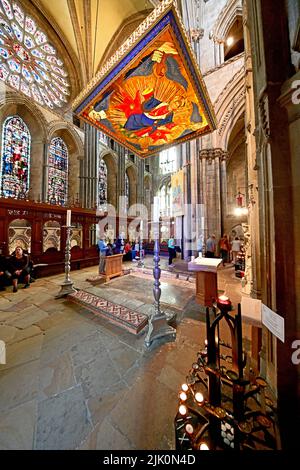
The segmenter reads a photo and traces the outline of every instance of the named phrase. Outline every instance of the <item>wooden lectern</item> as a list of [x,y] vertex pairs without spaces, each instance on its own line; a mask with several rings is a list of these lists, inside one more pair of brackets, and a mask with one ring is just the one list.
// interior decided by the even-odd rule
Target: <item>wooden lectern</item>
[[218,298],[217,277],[217,268],[221,263],[223,259],[209,258],[196,258],[196,259],[188,263],[188,271],[196,271],[196,301],[200,304],[206,306],[212,307],[214,301]]

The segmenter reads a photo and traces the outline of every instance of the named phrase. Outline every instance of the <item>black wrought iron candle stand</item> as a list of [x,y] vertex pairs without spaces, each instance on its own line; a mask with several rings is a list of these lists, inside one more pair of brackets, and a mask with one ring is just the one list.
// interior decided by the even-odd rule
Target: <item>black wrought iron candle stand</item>
[[154,267],[153,271],[154,281],[153,293],[154,297],[154,301],[153,310],[149,318],[148,323],[148,331],[145,340],[145,344],[148,349],[151,346],[152,342],[163,337],[169,337],[174,340],[176,339],[176,330],[168,324],[169,319],[167,317],[165,313],[161,311],[160,304],[161,290],[160,285],[160,281],[161,271],[159,262],[160,260],[159,229],[159,223],[154,223],[154,236],[155,240],[154,247]]
[[65,278],[62,284],[61,285],[61,289],[59,293],[57,294],[55,298],[58,299],[66,296],[76,291],[77,290],[73,287],[73,283],[70,277],[71,265],[70,260],[71,262],[71,232],[72,226],[65,226],[66,230],[66,238],[65,261]]
[[[242,350],[242,332],[241,309],[240,304],[235,315],[230,314],[232,303],[224,298],[211,310],[207,308],[206,313],[206,321],[207,343],[204,349],[197,354],[197,359],[193,365],[179,394],[179,403],[178,412],[175,418],[176,450],[259,450],[275,450],[279,448],[279,437],[276,410],[272,398],[266,395],[267,384],[262,377],[256,377],[253,371],[249,368],[248,377],[244,372],[248,356]],[[231,340],[231,344],[224,343],[221,339],[219,333],[220,322],[225,322],[229,328]]]

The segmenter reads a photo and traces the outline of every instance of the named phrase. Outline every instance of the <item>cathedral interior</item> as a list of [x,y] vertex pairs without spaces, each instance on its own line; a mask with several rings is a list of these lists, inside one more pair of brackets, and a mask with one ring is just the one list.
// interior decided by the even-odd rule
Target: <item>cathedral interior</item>
[[[297,449],[299,436],[300,362],[300,252],[296,245],[300,235],[300,0],[59,0],[0,0],[0,254],[7,266],[0,265],[1,277],[20,246],[32,264],[31,281],[17,287],[7,277],[0,293],[0,449],[49,450],[154,450],[243,449]],[[125,48],[133,55],[133,38],[144,37],[169,5],[176,10],[188,50],[202,90],[202,108],[182,95],[194,78],[175,62],[179,54],[168,41],[156,48],[156,56],[146,54],[138,68],[130,55],[126,83],[138,83],[139,91],[121,91],[120,74],[116,77],[115,111],[108,107],[109,93],[98,103],[92,92]],[[211,364],[214,348],[208,315],[217,315],[218,308],[231,328],[220,327],[223,343],[233,341],[231,367],[218,363],[218,373]],[[218,268],[202,277],[197,268],[211,251]],[[220,383],[233,391],[232,412],[220,403]],[[200,422],[200,410],[207,409],[210,433],[205,443]],[[200,293],[214,277],[216,283],[214,303]],[[102,243],[112,245],[114,254],[106,259],[101,276]],[[264,411],[251,412],[251,391],[261,391],[254,405]],[[192,414],[186,392],[198,401],[195,421]],[[193,389],[200,381],[205,389],[204,397]],[[192,123],[189,130],[182,119],[189,113]],[[241,387],[248,398],[239,406]],[[232,425],[226,438],[225,417]],[[200,380],[199,369],[208,376]],[[184,420],[186,433],[179,430]],[[222,245],[226,233],[228,246]]]

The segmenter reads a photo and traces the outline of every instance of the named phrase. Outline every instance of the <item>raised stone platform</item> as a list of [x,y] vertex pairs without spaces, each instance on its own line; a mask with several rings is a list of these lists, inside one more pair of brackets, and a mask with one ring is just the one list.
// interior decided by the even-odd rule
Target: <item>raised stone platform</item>
[[141,313],[135,312],[125,307],[106,300],[100,297],[82,290],[79,290],[68,296],[69,300],[82,306],[93,312],[97,316],[102,317],[121,327],[134,334],[138,334],[148,323],[148,317]]

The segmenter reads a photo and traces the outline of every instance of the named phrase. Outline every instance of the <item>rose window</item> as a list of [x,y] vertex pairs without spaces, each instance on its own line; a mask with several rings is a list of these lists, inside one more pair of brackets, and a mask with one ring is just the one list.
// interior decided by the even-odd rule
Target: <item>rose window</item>
[[56,49],[50,44],[46,35],[39,27],[37,23],[29,16],[22,9],[15,1],[7,0],[0,0],[0,79],[18,91],[23,93],[41,105],[53,109],[61,107],[66,103],[70,94],[69,89],[70,85],[63,61],[58,57]]

